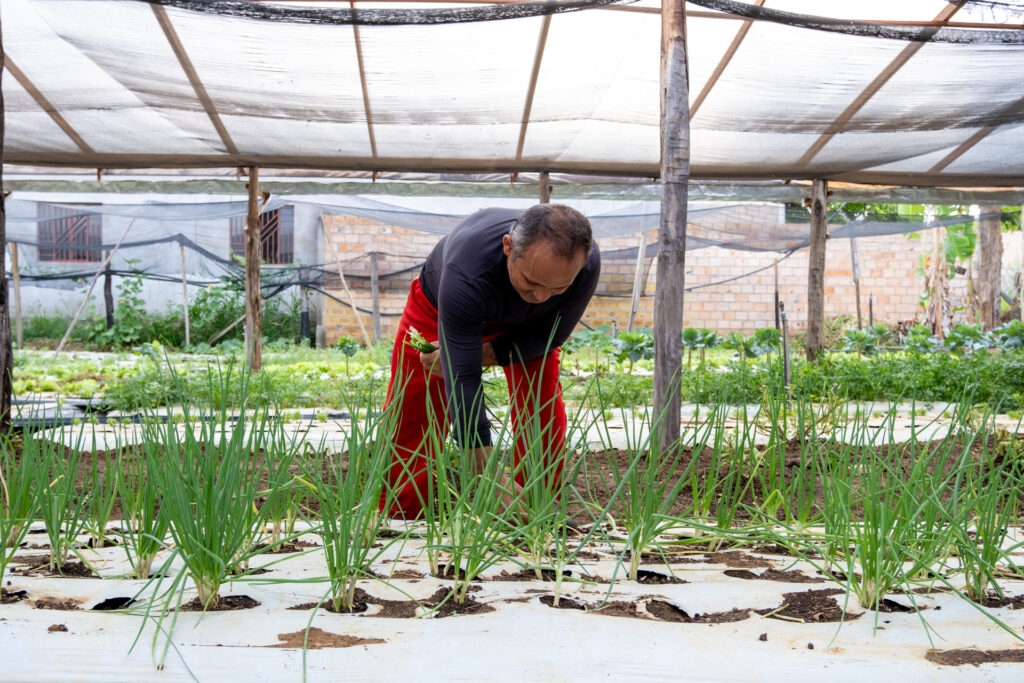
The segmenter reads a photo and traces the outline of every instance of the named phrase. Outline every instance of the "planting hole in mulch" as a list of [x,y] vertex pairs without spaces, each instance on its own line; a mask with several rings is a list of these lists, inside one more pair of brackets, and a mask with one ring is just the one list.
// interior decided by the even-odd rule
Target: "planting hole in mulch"
[[989,663],[1019,663],[1024,662],[1024,649],[987,650],[967,649],[956,649],[947,651],[930,651],[924,656],[927,660],[936,664],[947,666],[979,665]]
[[1024,608],[1024,595],[1012,597],[1005,597],[1001,598],[994,594],[990,594],[985,600],[980,603],[983,607],[990,608],[997,608],[1008,607],[1011,609],[1020,609]]
[[858,618],[862,614],[844,614],[841,606],[832,596],[844,593],[841,589],[834,588],[787,593],[784,594],[782,608],[775,608],[756,610],[758,614],[786,621],[797,621],[803,623],[820,623],[848,621]]
[[748,580],[763,580],[790,583],[825,583],[827,580],[821,577],[811,577],[797,570],[790,570],[786,571],[773,569],[768,569],[758,574],[748,570],[738,569],[730,569],[723,572],[726,576]]
[[[96,574],[87,566],[81,562],[69,562],[64,564],[59,568],[52,572],[47,572],[45,576],[60,578],[83,578],[98,579],[103,578]],[[36,568],[49,565],[49,557],[45,557]]]
[[94,611],[110,611],[124,609],[135,603],[137,601],[129,597],[113,597],[102,601],[91,608]]
[[[705,562],[704,553],[692,551],[688,551],[685,553],[665,551],[665,554],[648,552],[641,553],[640,560],[642,564],[700,564]],[[631,552],[625,552],[624,562],[631,561]]]
[[637,581],[642,584],[651,585],[684,584],[689,582],[672,576],[649,570],[639,569],[637,573]]
[[[115,547],[120,545],[117,540],[107,538],[97,547],[102,548],[106,548]],[[89,541],[87,542],[86,547],[93,549],[97,549],[96,539],[90,537]]]
[[419,579],[424,578],[425,574],[417,570],[411,569],[400,569],[402,570],[397,570],[390,574],[390,578],[395,579]]
[[707,562],[719,564],[723,564],[731,568],[743,569],[764,568],[770,568],[774,565],[768,560],[763,558],[755,557],[741,551],[723,551],[723,552],[706,553]]
[[356,588],[353,597],[353,605],[351,611],[343,607],[339,610],[335,610],[333,606],[333,601],[329,599],[319,603],[313,602],[308,602],[286,608],[289,610],[307,610],[317,608],[337,614],[358,614],[365,613],[368,609],[368,604],[378,602],[374,597],[370,595],[360,588]]
[[41,609],[65,611],[71,611],[79,609],[80,602],[76,600],[68,598],[63,599],[51,597],[45,597],[34,601],[33,606],[37,609]]
[[883,598],[879,604],[878,612],[885,613],[908,613],[918,611],[923,608],[904,605],[887,598]]
[[731,623],[748,619],[751,613],[751,609],[741,609],[735,608],[727,612],[703,613],[696,613],[692,616],[672,603],[657,599],[653,599],[647,604],[646,611],[652,616],[662,621],[674,623],[697,623],[708,624]]
[[[249,609],[259,606],[261,603],[250,597],[245,595],[221,596],[216,605],[206,609],[207,612],[220,611],[229,611]],[[201,601],[196,597],[180,606],[180,611],[187,612],[200,612],[204,611]]]
[[362,645],[378,644],[385,643],[385,640],[378,638],[362,638],[348,635],[334,634],[312,626],[308,631],[302,630],[292,633],[278,634],[277,638],[283,642],[266,647],[279,648],[318,649],[329,648],[344,648]]
[[47,628],[47,631],[51,633],[56,632],[68,632],[67,626],[63,624],[53,624]]
[[440,588],[429,598],[421,602],[427,609],[439,608],[432,614],[436,618],[440,618],[452,616],[481,614],[495,611],[493,607],[484,603],[478,603],[469,596],[463,604],[456,604],[453,598],[448,597],[453,591],[452,589]]
[[549,607],[552,607],[558,609],[570,609],[584,611],[587,609],[585,604],[570,598],[560,597],[557,605],[554,604],[554,596],[549,595],[545,595],[540,598],[540,602]]
[[[514,573],[511,573],[503,569],[499,575],[486,579],[492,581],[510,582],[531,581],[545,581],[554,582],[557,578],[554,570],[545,569],[541,571],[541,576],[539,579],[534,570],[524,569]],[[566,570],[562,572],[563,579],[572,577],[572,571]]]
[[275,546],[271,546],[268,544],[260,544],[254,549],[257,553],[270,555],[296,553],[302,552],[306,549],[312,548],[321,547],[319,544],[311,542],[295,540],[295,541],[284,542],[280,543]]
[[28,594],[27,590],[9,591],[6,589],[0,588],[0,604],[13,604],[28,599]]
[[[444,579],[455,579],[454,573],[455,569],[452,565],[440,564],[438,567],[438,573],[434,575],[435,578]],[[465,580],[465,572],[460,568],[458,571],[458,580]]]

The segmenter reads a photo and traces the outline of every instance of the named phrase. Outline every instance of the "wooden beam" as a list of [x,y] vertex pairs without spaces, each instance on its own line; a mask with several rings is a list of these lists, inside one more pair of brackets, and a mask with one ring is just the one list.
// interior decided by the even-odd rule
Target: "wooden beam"
[[[931,168],[927,173],[940,173],[950,164],[1001,126],[995,125],[989,125],[981,128],[973,134],[969,138]],[[997,114],[1006,120],[1018,120],[1019,115],[1024,111],[1024,97],[1022,97]]]
[[[371,156],[377,158],[377,150],[374,127],[374,119],[368,91],[363,52],[360,32],[358,24],[353,24],[354,39],[361,86],[364,104],[364,110],[366,118]],[[356,8],[356,3],[351,0],[350,5],[354,11]]]
[[12,61],[8,55],[4,54],[3,59],[4,67],[28,93],[42,110],[47,113],[54,122],[74,143],[84,153],[93,154],[94,150],[88,145],[82,137],[57,110],[56,108],[32,82],[22,70]]
[[84,297],[66,331],[62,339],[56,348],[54,356],[56,358],[62,351],[87,304],[94,288],[100,277],[108,266],[113,256],[117,251],[127,236],[135,221],[133,218],[112,250],[108,252],[96,272],[86,292]]
[[543,20],[535,51],[534,59],[523,112],[515,159],[521,161],[528,126],[530,119],[535,92],[547,39],[551,22],[551,15],[545,15]]
[[258,199],[258,168],[252,165],[249,169],[247,217],[245,231],[245,324],[246,362],[250,371],[257,372],[262,369],[262,354],[261,339],[262,335],[260,273],[262,251],[261,230]]
[[979,252],[980,267],[977,274],[979,287],[979,318],[986,331],[991,331],[1000,325],[1002,246],[1002,234],[1000,228],[1001,219],[999,213],[1000,207],[987,206],[982,208],[978,229],[977,248]]
[[[800,158],[796,163],[797,168],[805,168],[831,139],[843,131],[849,122],[867,103],[927,42],[910,42],[853,101],[828,127],[825,131]],[[935,18],[936,25],[922,28],[922,35],[935,34],[959,9],[959,5],[947,4]]]
[[638,252],[636,262],[629,318],[628,319],[627,331],[631,332],[634,325],[636,314],[638,310],[640,298],[642,297],[645,283],[644,273],[646,250],[646,233],[640,233],[638,244]]
[[857,324],[858,330],[863,328],[862,320],[861,301],[861,285],[859,255],[856,238],[851,236],[850,242],[852,274],[855,290],[855,300]]
[[808,273],[808,295],[807,318],[806,353],[807,361],[812,361],[823,351],[824,309],[824,280],[826,253],[827,225],[826,221],[827,189],[827,180],[814,180],[811,201],[811,216]]
[[[742,43],[753,24],[753,20],[745,19],[734,38],[701,91],[690,108],[690,114],[691,120],[696,117],[698,111]],[[756,0],[755,5],[762,6],[766,0]]]
[[684,0],[662,0],[661,84],[661,172],[662,186],[656,290],[654,300],[655,352],[654,409],[658,442],[652,442],[651,448],[673,449],[680,437],[683,309],[684,297],[687,196],[690,167],[690,130]]
[[163,6],[152,3],[150,6],[160,26],[194,91],[222,142],[226,151],[232,155],[238,155],[238,150],[230,136],[211,98],[205,88],[172,23]]

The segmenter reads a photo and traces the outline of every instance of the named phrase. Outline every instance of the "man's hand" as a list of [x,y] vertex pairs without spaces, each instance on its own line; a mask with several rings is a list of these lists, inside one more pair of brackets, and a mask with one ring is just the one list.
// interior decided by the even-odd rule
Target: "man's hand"
[[443,378],[443,369],[440,360],[440,351],[436,350],[428,353],[420,352],[420,361],[426,374],[433,377]]

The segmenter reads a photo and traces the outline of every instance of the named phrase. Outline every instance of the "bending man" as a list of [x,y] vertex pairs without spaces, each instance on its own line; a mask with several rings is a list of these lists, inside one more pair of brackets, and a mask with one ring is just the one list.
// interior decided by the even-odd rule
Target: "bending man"
[[[414,518],[420,515],[426,494],[429,466],[451,423],[460,446],[472,450],[481,463],[491,447],[491,427],[483,408],[482,367],[502,365],[509,385],[512,424],[516,440],[514,461],[517,466],[529,439],[527,424],[540,425],[542,446],[558,479],[564,450],[566,419],[559,378],[559,348],[577,325],[596,288],[600,271],[600,256],[587,219],[574,209],[559,204],[541,204],[524,211],[486,208],[470,216],[437,243],[412,286],[392,351],[391,379],[384,411],[395,419],[395,459],[389,471],[389,484],[396,493],[389,515]],[[406,343],[410,327],[415,328],[429,341],[438,340],[439,351],[423,354]]]

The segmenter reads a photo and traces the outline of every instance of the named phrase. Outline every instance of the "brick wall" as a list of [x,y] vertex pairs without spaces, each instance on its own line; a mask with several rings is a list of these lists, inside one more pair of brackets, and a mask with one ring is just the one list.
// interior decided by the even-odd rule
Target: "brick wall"
[[[721,334],[736,331],[745,333],[774,325],[773,296],[775,276],[774,262],[783,256],[779,253],[708,247],[686,252],[686,287],[683,322],[687,327],[709,328]],[[423,261],[439,236],[378,223],[358,217],[325,217],[326,237],[335,246],[357,306],[371,310],[368,251],[379,252],[381,326],[384,339],[392,336],[407,295],[409,284],[418,271],[414,266]],[[898,236],[858,239],[863,317],[867,321],[869,296],[873,296],[875,322],[913,319],[919,312],[918,300],[924,280],[915,273],[921,251],[930,249],[932,239],[910,239]],[[736,245],[790,245],[807,238],[809,225],[779,223],[779,205],[745,204],[732,206],[712,214],[698,216],[687,234],[691,244],[698,242],[710,228],[735,234]],[[615,258],[604,258],[598,292],[582,319],[591,326],[615,323],[618,329],[625,329],[629,316],[639,234],[599,239],[603,255],[622,250],[633,250]],[[856,315],[849,239],[830,239],[827,247],[825,282],[825,315]],[[806,326],[807,249],[802,249],[778,262],[780,298],[785,305],[792,330]],[[322,323],[326,325],[328,344],[343,334],[363,339],[352,308],[325,298]],[[653,327],[653,297],[657,266],[654,258],[645,261],[645,294],[640,301],[635,326]],[[328,292],[344,301],[349,300],[339,281],[328,282]],[[331,267],[336,263],[333,250],[325,244],[323,261]],[[373,334],[372,317],[364,312],[361,319],[369,334]],[[647,245],[657,244],[657,230],[647,233]],[[411,267],[410,272],[383,276]]]

